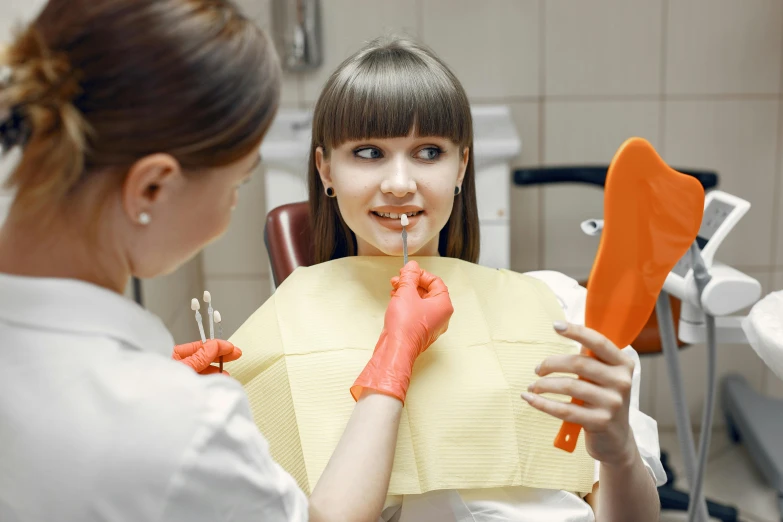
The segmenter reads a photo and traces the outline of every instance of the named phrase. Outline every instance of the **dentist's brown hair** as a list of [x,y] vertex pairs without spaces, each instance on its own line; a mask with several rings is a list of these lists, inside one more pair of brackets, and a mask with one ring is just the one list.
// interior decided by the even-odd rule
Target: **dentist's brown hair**
[[0,57],[0,64],[12,72],[7,82],[0,81],[0,122],[7,122],[0,132],[6,149],[22,146],[22,159],[6,184],[17,192],[13,209],[43,216],[45,209],[61,203],[91,175],[114,175],[120,184],[129,168],[144,156],[163,152],[175,158],[186,172],[228,165],[249,154],[259,143],[274,117],[279,101],[280,65],[270,40],[228,0],[49,0],[38,17],[20,31]]

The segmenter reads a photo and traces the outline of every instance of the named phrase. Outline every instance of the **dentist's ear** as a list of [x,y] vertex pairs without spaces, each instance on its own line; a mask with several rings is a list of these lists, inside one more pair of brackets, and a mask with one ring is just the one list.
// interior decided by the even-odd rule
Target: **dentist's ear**
[[142,158],[135,162],[130,168],[123,183],[122,194],[123,209],[131,221],[146,225],[155,213],[155,209],[168,202],[176,192],[184,187],[185,179],[181,167],[178,161],[168,154],[157,153]]
[[315,154],[315,161],[318,172],[324,187],[328,187],[332,185],[332,181],[330,169],[330,161],[326,156],[323,147],[317,147]]

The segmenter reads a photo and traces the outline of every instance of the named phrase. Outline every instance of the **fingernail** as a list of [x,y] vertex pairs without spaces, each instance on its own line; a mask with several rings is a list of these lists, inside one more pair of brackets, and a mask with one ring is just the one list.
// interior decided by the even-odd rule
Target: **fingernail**
[[561,321],[555,321],[553,324],[554,329],[559,332],[563,332],[567,330],[568,326],[565,322]]
[[536,366],[535,371],[534,369],[535,374],[540,375],[541,364],[540,366],[540,364]]
[[526,392],[522,392],[524,393],[521,393],[521,397],[528,402],[530,402],[534,399],[533,398],[532,394]]
[[534,383],[532,383],[528,386],[527,390],[530,392],[533,392],[534,387]]

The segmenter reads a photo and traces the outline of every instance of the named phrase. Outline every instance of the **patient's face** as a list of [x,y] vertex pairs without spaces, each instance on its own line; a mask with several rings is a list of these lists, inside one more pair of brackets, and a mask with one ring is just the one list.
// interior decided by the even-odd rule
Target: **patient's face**
[[418,137],[412,134],[406,138],[370,139],[343,143],[326,158],[320,148],[316,153],[316,163],[325,186],[334,188],[341,214],[348,225],[357,237],[359,255],[379,255],[402,256],[402,248],[400,215],[404,213],[409,215],[408,238],[408,255],[437,256],[439,233],[448,221],[453,206],[455,187],[461,185],[468,159],[468,149],[463,150],[447,138],[431,137]]

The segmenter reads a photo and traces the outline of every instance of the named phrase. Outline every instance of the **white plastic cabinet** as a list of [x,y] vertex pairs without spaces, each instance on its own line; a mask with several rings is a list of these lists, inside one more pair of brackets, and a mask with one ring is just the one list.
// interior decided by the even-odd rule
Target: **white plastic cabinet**
[[[510,212],[511,162],[521,151],[521,142],[507,106],[474,106],[472,110],[474,122],[474,161],[476,169],[476,185],[481,234],[481,251],[480,264],[496,268],[510,268]],[[262,159],[267,166],[265,182],[267,211],[284,204],[306,200],[308,196],[306,175],[310,141],[312,116],[309,111],[291,110],[280,110],[261,148]]]

